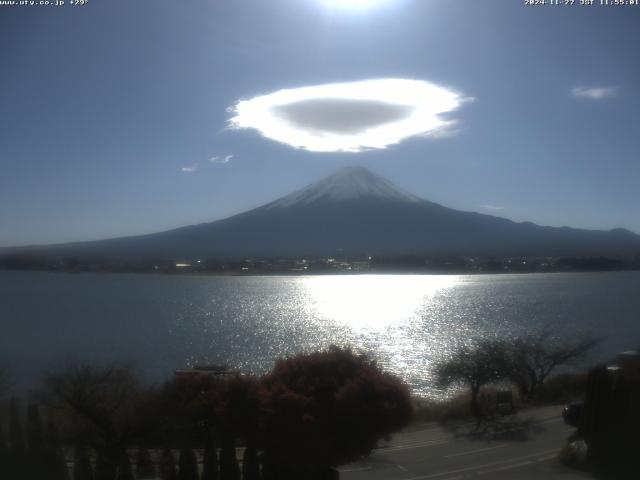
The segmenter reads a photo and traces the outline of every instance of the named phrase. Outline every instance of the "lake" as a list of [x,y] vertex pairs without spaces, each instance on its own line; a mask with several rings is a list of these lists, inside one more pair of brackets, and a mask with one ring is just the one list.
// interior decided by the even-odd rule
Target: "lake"
[[568,338],[588,332],[606,337],[593,360],[607,358],[619,351],[640,347],[640,272],[570,273],[501,275],[354,275],[233,277],[181,275],[109,274],[78,274],[0,271],[0,365],[7,367],[19,387],[32,386],[44,371],[84,362],[128,361],[146,378],[153,381],[167,377],[174,369],[204,363],[220,363],[258,374],[269,370],[277,357],[337,344],[349,345],[372,354],[383,366],[408,381],[417,395],[438,396],[431,382],[431,367],[460,344],[481,337],[512,337],[547,327]]

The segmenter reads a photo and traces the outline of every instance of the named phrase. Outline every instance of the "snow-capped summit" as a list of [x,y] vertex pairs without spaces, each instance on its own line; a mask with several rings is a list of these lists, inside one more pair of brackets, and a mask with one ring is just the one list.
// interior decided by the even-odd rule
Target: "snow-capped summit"
[[422,199],[402,190],[386,179],[375,174],[366,168],[359,166],[352,166],[343,168],[332,175],[267,205],[267,208],[288,207],[299,205],[307,205],[321,201],[338,202],[359,199],[380,199],[411,203],[418,203],[423,201]]

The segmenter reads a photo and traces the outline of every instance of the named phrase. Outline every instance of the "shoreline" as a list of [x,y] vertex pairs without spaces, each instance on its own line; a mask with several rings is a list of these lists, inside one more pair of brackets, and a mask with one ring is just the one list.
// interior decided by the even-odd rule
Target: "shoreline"
[[0,272],[16,272],[70,274],[137,274],[141,275],[215,277],[301,277],[324,276],[363,276],[367,275],[386,276],[396,276],[400,275],[413,276],[436,276],[459,275],[477,276],[488,275],[517,275],[552,274],[607,273],[632,272],[640,272],[640,268],[631,268],[604,270],[600,269],[584,270],[513,271],[480,271],[458,270],[447,271],[437,270],[430,271],[420,270],[375,270],[345,271],[339,270],[333,271],[293,272],[241,272],[233,271],[229,272],[185,271],[120,270],[104,270],[38,269],[22,269],[0,268]]

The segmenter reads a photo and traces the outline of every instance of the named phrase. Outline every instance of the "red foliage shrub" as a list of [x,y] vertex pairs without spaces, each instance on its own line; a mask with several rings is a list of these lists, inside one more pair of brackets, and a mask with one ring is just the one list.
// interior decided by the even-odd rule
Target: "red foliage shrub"
[[332,347],[326,351],[299,355],[278,361],[272,373],[264,376],[264,448],[271,461],[277,464],[305,468],[338,466],[352,461],[371,452],[378,440],[400,429],[410,421],[412,409],[408,387],[398,378],[379,369],[375,362],[363,355],[354,354],[350,349]]

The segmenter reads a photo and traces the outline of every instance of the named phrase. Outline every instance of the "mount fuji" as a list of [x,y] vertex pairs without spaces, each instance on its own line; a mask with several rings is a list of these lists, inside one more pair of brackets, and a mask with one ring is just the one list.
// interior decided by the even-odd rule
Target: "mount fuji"
[[313,184],[258,208],[224,219],[153,234],[98,241],[16,249],[4,249],[0,254],[19,251],[53,256],[124,258],[192,258],[270,256],[311,256],[330,255],[338,250],[355,254],[396,254],[519,255],[557,256],[566,255],[623,255],[640,253],[640,236],[622,228],[605,231],[540,226],[529,222],[518,223],[507,219],[477,213],[454,210],[420,198],[397,187],[389,181],[362,167],[347,167]]

